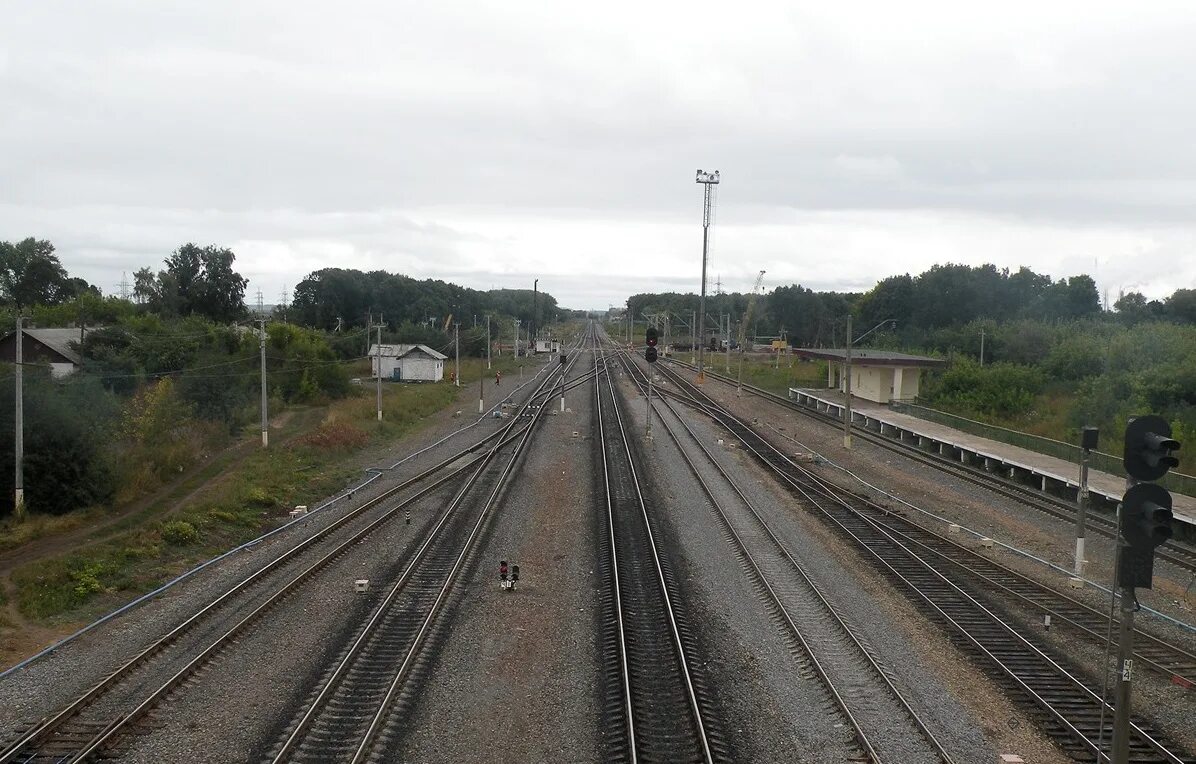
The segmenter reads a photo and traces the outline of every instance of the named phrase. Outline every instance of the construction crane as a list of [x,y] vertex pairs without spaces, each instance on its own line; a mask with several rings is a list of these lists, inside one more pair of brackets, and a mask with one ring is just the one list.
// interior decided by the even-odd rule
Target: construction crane
[[760,270],[756,281],[748,300],[747,306],[738,333],[738,343],[740,351],[737,390],[737,396],[742,396],[742,382],[745,347],[745,333],[753,314],[757,298],[762,286],[765,270]]

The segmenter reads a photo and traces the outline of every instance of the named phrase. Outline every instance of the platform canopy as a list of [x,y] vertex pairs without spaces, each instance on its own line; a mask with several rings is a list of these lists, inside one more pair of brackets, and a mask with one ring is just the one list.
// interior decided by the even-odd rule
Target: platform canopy
[[[946,365],[946,360],[891,351],[860,348],[852,348],[852,363],[863,365],[935,368]],[[845,348],[795,348],[792,352],[799,357],[843,363],[846,358]]]

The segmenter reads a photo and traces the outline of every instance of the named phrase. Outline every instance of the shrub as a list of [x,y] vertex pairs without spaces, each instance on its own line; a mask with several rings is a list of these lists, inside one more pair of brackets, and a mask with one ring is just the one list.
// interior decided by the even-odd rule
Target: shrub
[[198,542],[200,536],[198,530],[191,523],[184,521],[172,521],[165,524],[162,529],[161,534],[164,541],[174,546],[183,546],[192,544]]

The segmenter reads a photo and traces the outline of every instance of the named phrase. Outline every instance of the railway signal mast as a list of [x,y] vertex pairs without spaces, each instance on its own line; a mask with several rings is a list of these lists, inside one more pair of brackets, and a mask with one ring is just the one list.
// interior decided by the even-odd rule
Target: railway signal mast
[[1119,508],[1120,544],[1117,557],[1116,581],[1121,597],[1112,761],[1116,764],[1127,764],[1129,760],[1129,742],[1133,664],[1134,613],[1136,605],[1135,587],[1152,588],[1154,550],[1173,536],[1172,496],[1156,482],[1179,462],[1172,454],[1181,448],[1166,420],[1156,414],[1132,418],[1125,432],[1123,462],[1128,475],[1127,488]]
[[712,208],[712,199],[714,195],[714,188],[719,182],[719,171],[707,172],[699,168],[696,173],[696,182],[704,185],[703,222],[703,239],[701,285],[698,314],[696,322],[695,333],[698,344],[697,364],[698,372],[697,379],[699,383],[704,382],[705,309],[707,264],[708,260],[709,230],[711,224]]

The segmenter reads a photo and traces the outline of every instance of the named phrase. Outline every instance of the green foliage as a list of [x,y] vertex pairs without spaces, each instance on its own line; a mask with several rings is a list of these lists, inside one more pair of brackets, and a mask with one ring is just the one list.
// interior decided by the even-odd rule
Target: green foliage
[[1045,380],[1041,372],[1033,367],[1001,362],[981,366],[969,358],[957,358],[949,367],[928,380],[923,396],[933,404],[947,407],[953,410],[984,418],[1007,417],[1022,414],[1031,409],[1036,395],[1042,391]]
[[173,546],[185,546],[198,543],[200,535],[196,527],[189,522],[180,520],[164,523],[161,532],[162,539],[167,543]]
[[[117,418],[119,402],[93,380],[66,385],[51,380],[48,373],[29,369],[25,373],[24,395],[25,435],[24,481],[27,506],[31,512],[59,514],[108,500],[115,490],[116,478],[112,455],[107,449]],[[0,438],[0,516],[12,511],[15,462],[15,445],[12,437]],[[14,428],[14,385],[0,384],[0,429],[11,434]]]
[[[539,326],[560,320],[560,313],[555,298],[544,292],[534,295],[532,290],[491,290],[484,292],[433,279],[417,280],[406,276],[379,271],[367,273],[353,269],[325,268],[310,274],[296,286],[289,316],[305,326],[331,330],[340,325],[343,330],[364,325],[371,314],[375,321],[380,314],[391,326],[410,323],[438,329],[450,314],[464,326],[472,327],[475,315],[481,324],[485,314],[512,316],[523,321],[525,328],[532,320]],[[444,343],[426,343],[438,348]]]
[[199,247],[191,242],[181,246],[165,260],[166,268],[155,277],[148,268],[141,269],[135,274],[134,293],[138,300],[149,306],[150,310],[163,315],[176,316],[198,315],[217,322],[231,322],[245,316],[244,293],[247,280],[233,269],[235,255],[231,250],[213,245]]
[[16,243],[0,242],[0,299],[19,308],[27,308],[38,305],[56,305],[85,293],[98,297],[98,290],[83,280],[69,277],[57,256],[53,245],[50,241],[27,238]]

